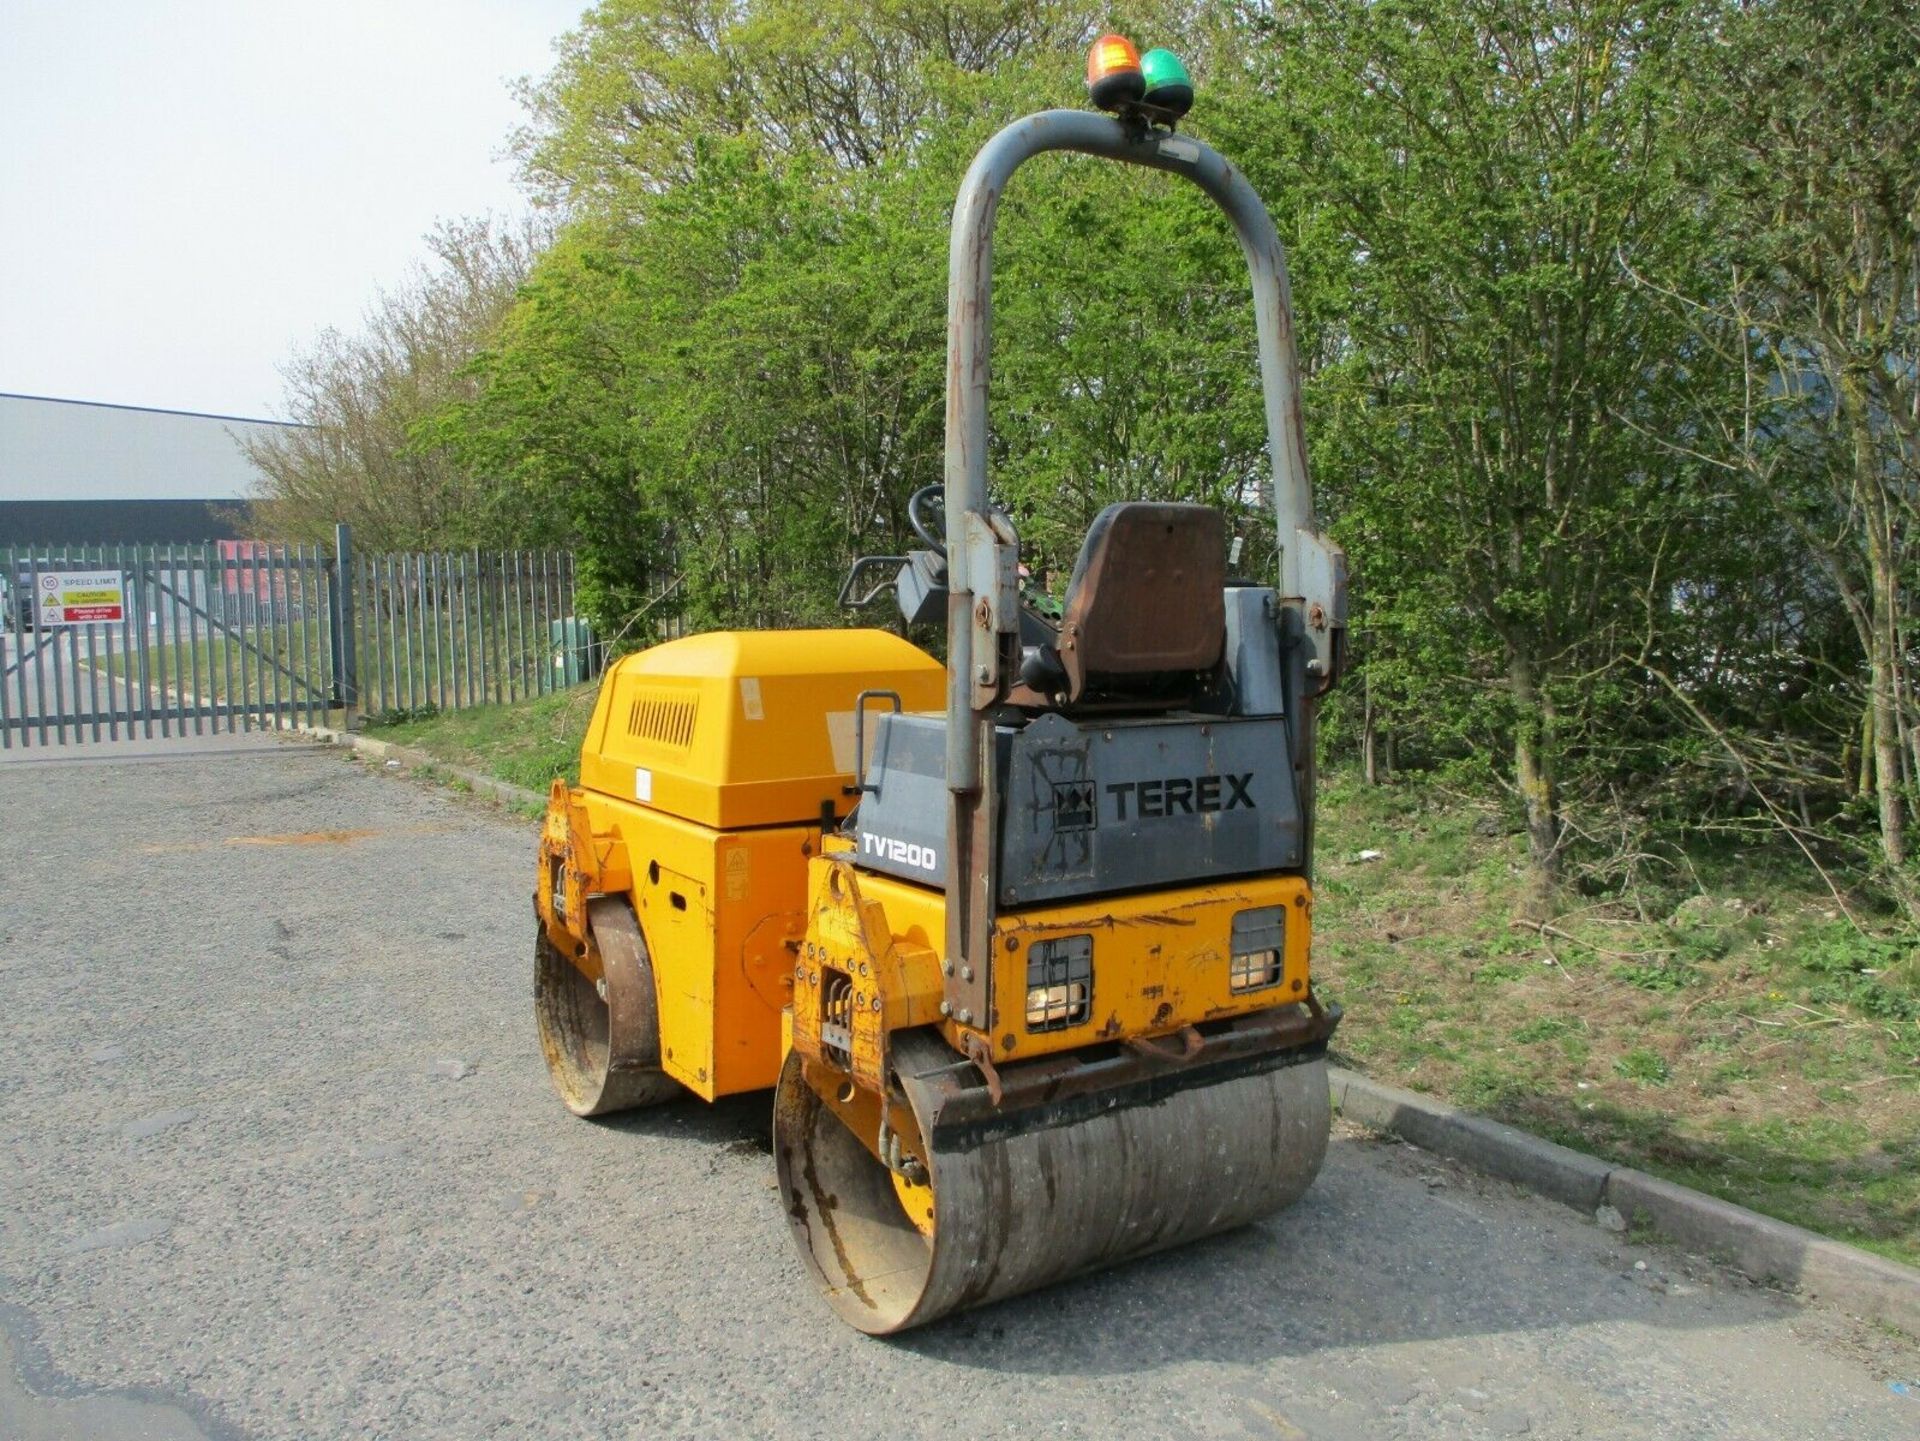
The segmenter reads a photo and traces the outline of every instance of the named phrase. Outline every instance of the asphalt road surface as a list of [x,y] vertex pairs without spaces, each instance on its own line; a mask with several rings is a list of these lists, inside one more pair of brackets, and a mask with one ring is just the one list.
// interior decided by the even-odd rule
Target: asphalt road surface
[[1460,1172],[1411,1149],[1342,1133],[1317,1188],[1280,1219],[882,1343],[842,1327],[804,1279],[776,1203],[765,1097],[677,1104],[607,1125],[571,1120],[550,1091],[530,1019],[531,826],[324,750],[283,747],[129,762],[102,747],[71,763],[0,768],[0,1028],[0,1436],[25,1438],[769,1436],[1402,1437],[1918,1437],[1920,1354],[1897,1336],[1744,1284],[1704,1263],[1611,1235],[1571,1212]]

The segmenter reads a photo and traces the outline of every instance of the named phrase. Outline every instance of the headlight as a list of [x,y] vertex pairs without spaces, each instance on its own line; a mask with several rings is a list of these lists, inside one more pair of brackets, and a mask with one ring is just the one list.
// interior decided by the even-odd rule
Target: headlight
[[1035,943],[1028,951],[1026,1023],[1030,1031],[1060,1030],[1086,1021],[1091,1014],[1092,972],[1092,936],[1076,935]]
[[1241,912],[1232,917],[1230,990],[1237,993],[1253,991],[1280,984],[1283,972],[1286,912],[1284,907],[1266,907]]

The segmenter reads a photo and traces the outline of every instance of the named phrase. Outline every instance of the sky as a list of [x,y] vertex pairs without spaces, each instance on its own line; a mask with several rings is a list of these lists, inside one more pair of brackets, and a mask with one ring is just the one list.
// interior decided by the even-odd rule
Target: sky
[[573,26],[586,0],[65,0],[0,0],[0,392],[285,419],[281,364],[324,328],[356,329],[375,290],[404,280],[437,220],[526,209],[507,146],[524,115],[510,84],[550,68],[553,41]]

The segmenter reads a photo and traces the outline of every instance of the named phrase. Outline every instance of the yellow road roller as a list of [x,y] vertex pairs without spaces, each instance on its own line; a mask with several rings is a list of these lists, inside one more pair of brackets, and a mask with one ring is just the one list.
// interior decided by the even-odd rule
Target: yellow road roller
[[[909,508],[919,549],[857,562],[842,598],[863,605],[892,593],[907,625],[945,625],[945,663],[880,628],[702,634],[625,656],[604,676],[575,787],[555,782],[539,845],[535,997],[540,1040],[560,1096],[576,1115],[773,1088],[773,1138],[781,1201],[800,1253],[834,1311],[858,1329],[880,1335],[1269,1215],[1302,1195],[1323,1163],[1331,1120],[1324,1054],[1340,1014],[1315,995],[1309,969],[1315,710],[1344,660],[1346,564],[1312,518],[1283,253],[1264,207],[1237,169],[1175,127],[1185,99],[1111,36],[1089,62],[1095,100],[1113,113],[1049,111],[1017,121],[984,146],[965,177],[952,218],[945,481],[916,493]],[[1224,517],[1209,506],[1141,501],[1110,505],[1093,520],[1059,606],[1025,595],[1014,520],[990,502],[986,471],[992,240],[998,198],[1021,161],[1064,150],[1184,176],[1216,201],[1234,225],[1251,273],[1279,540],[1276,574],[1255,581],[1229,576]]]

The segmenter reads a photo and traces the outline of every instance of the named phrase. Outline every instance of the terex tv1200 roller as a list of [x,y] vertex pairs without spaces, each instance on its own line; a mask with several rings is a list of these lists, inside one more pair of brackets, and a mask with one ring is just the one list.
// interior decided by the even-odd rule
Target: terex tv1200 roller
[[[781,1198],[795,1241],[834,1310],[858,1329],[881,1334],[1260,1218],[1298,1199],[1322,1166],[1331,1122],[1324,1054],[1339,1011],[1315,997],[1309,971],[1316,704],[1341,670],[1345,623],[1345,559],[1313,526],[1283,252],[1265,208],[1237,169],[1174,127],[1193,97],[1179,60],[1108,35],[1089,56],[1094,111],[1036,113],[995,135],[967,172],[952,218],[945,484],[918,492],[910,510],[924,550],[859,561],[842,597],[863,604],[892,586],[907,622],[946,625],[946,665],[883,630],[717,633],[676,640],[622,659],[603,680],[575,788],[556,782],[543,832],[537,886],[536,1009],[543,1048],[562,1098],[577,1115],[775,1087],[773,1131]],[[1258,582],[1229,578],[1223,516],[1202,505],[1137,502],[1110,505],[1092,523],[1058,612],[1023,601],[1015,526],[989,499],[986,471],[992,240],[999,197],[1023,160],[1064,150],[1180,175],[1212,197],[1234,225],[1251,273],[1279,537],[1277,574]]]

